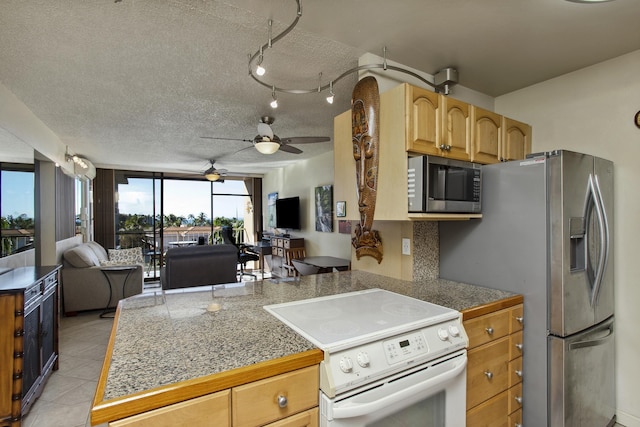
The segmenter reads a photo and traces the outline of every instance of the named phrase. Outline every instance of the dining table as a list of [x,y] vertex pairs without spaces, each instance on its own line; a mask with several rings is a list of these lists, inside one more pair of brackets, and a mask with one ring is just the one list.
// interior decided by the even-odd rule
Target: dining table
[[302,259],[301,261],[307,264],[319,267],[320,269],[320,273],[333,271],[334,269],[338,271],[345,271],[350,270],[352,260],[329,256],[310,256]]

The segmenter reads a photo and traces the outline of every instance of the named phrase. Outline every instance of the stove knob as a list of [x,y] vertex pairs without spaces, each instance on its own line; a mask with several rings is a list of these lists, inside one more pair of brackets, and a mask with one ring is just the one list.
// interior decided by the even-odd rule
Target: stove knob
[[449,339],[449,334],[447,330],[443,328],[442,328],[438,330],[438,337],[443,341],[445,341]]
[[370,365],[370,361],[367,353],[365,353],[359,352],[357,356],[357,361],[360,366],[364,368],[368,367]]
[[449,328],[449,332],[453,337],[457,337],[460,336],[460,332],[459,328],[455,325],[450,325]]
[[340,367],[340,368],[344,373],[348,373],[352,371],[353,367],[352,360],[348,357],[342,357],[339,363]]

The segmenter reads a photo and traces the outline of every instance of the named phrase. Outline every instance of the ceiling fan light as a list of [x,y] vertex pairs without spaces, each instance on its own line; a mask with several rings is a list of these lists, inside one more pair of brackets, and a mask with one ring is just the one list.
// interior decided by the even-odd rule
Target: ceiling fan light
[[255,147],[260,153],[268,155],[268,154],[272,154],[278,151],[280,145],[279,143],[268,140],[262,140],[264,141],[259,141],[255,143]]
[[213,172],[207,173],[206,172],[205,176],[207,180],[212,181],[216,181],[220,179],[220,174],[216,171]]

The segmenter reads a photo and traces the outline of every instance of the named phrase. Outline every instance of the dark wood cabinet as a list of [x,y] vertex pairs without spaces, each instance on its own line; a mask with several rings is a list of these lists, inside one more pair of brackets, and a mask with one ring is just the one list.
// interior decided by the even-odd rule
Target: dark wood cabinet
[[57,370],[58,358],[59,295],[58,279],[59,266],[23,267],[10,270],[0,276],[0,427],[19,427],[24,416],[41,393],[47,379],[53,370]]

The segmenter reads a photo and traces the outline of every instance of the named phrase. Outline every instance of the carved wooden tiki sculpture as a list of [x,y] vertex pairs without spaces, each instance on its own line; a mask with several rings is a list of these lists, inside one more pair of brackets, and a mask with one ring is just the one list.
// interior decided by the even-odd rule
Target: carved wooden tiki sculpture
[[369,256],[374,257],[380,264],[383,256],[383,247],[378,231],[372,230],[377,192],[379,141],[379,93],[376,78],[368,76],[357,82],[352,94],[352,135],[353,151],[356,167],[357,193],[359,206],[360,222],[356,227],[352,243],[356,250],[356,257]]

